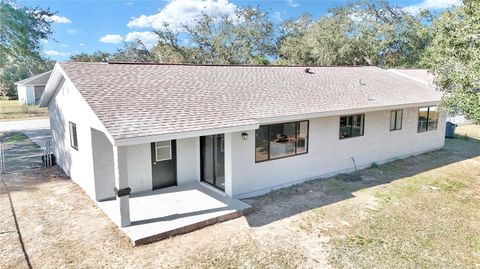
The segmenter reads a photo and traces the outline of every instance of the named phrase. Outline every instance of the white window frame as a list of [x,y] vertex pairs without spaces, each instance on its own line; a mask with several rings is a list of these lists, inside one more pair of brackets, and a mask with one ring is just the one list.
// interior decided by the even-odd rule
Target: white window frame
[[[72,148],[78,151],[78,132],[76,124],[72,122],[69,122],[69,130],[70,140],[70,144]],[[75,132],[74,130],[75,128]]]
[[[397,131],[402,130],[403,124],[403,109],[396,109],[398,110],[394,110],[390,111],[390,131]],[[400,120],[400,126],[401,127],[397,128],[398,113],[401,112],[401,116],[399,120]],[[392,115],[394,115],[394,128],[392,129],[391,127]]]
[[[172,147],[171,140],[169,140],[167,141],[155,142],[155,155],[156,161],[162,161],[171,160],[172,158]],[[158,149],[167,148],[168,146],[169,152],[169,156],[166,158],[159,159],[158,156]],[[168,144],[162,145],[158,145],[161,143],[165,143],[163,142],[168,142]]]

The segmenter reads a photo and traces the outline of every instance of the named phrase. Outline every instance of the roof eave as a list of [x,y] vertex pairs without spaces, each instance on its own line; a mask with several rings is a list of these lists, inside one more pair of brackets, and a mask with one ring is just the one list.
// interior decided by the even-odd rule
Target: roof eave
[[[254,123],[236,126],[230,127],[216,128],[185,132],[172,133],[166,134],[147,136],[128,138],[119,139],[115,139],[114,144],[116,146],[125,146],[143,144],[161,141],[179,139],[196,137],[210,135],[226,133],[238,132],[250,130],[254,130],[259,128],[260,124],[258,123]],[[251,122],[256,122],[255,120]]]
[[39,102],[39,106],[42,107],[48,107],[50,101],[53,96],[54,95],[57,88],[62,81],[68,77],[66,75],[58,63],[56,63],[53,70],[52,70],[49,78],[45,87],[44,91],[41,96]]

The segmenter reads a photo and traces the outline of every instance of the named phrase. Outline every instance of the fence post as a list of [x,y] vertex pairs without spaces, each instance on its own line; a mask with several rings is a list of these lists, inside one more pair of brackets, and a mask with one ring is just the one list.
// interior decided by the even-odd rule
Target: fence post
[[1,161],[0,159],[1,165],[1,173],[5,173],[6,172],[5,168],[4,153],[3,145],[4,144],[0,143],[0,149]]

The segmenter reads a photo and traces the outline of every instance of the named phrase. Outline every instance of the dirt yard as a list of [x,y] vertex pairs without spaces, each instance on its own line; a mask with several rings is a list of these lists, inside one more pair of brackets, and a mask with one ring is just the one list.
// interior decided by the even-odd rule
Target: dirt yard
[[[35,268],[256,268],[480,268],[480,140],[458,138],[447,140],[444,149],[360,171],[361,180],[351,181],[354,177],[342,176],[308,182],[245,201],[254,207],[253,212],[247,216],[145,246],[132,247],[128,240],[85,194],[81,189],[56,168],[20,174],[2,175],[0,206],[0,263],[2,268],[27,268],[27,261]],[[24,251],[15,224],[16,217]],[[15,219],[10,204],[10,195],[15,213]]]

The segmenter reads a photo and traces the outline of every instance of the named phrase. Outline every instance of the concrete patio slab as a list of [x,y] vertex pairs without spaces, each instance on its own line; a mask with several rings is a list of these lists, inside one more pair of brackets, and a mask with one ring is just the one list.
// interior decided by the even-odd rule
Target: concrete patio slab
[[[243,215],[251,206],[239,200],[229,198],[223,194],[206,186],[201,183],[193,183],[193,184],[171,187],[142,194],[134,195],[130,197],[130,206],[131,226],[120,228],[130,239],[136,245],[147,244],[173,236],[190,232],[210,225],[239,217]],[[115,200],[98,202],[100,208],[119,226],[118,213],[119,208]]]

